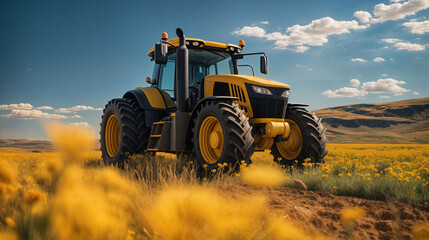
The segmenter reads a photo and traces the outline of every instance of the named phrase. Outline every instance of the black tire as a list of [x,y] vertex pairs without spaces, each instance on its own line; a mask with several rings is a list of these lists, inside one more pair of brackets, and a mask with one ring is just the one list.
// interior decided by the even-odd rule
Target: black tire
[[[101,134],[100,142],[103,161],[107,164],[122,164],[127,155],[137,153],[138,141],[137,121],[135,112],[131,102],[125,99],[113,99],[106,104],[102,118],[100,136]],[[110,144],[112,141],[109,135],[113,131],[118,131],[119,141],[112,147]],[[106,134],[106,125],[111,117],[117,121],[116,127],[108,127],[109,133]]]
[[137,127],[137,134],[138,132],[137,141],[137,146],[136,153],[139,154],[144,154],[147,152],[145,152],[147,148],[150,136],[151,131],[151,127],[146,125],[145,114],[144,110],[141,108],[137,100],[132,98],[128,99],[133,107],[134,111],[136,115]]
[[301,149],[295,152],[300,154],[290,154],[298,156],[288,158],[280,153],[288,150],[286,149],[279,150],[282,144],[274,143],[271,150],[275,162],[282,166],[290,166],[296,164],[301,167],[305,159],[310,158],[312,163],[323,163],[325,155],[328,153],[326,146],[328,140],[325,134],[326,129],[321,122],[321,119],[317,117],[314,113],[308,111],[302,108],[288,108],[286,114],[286,121],[293,121],[299,128],[302,141]]
[[[243,161],[248,164],[250,164],[250,158],[254,151],[254,139],[251,132],[252,128],[249,123],[245,111],[240,109],[237,104],[230,102],[207,101],[198,111],[197,116],[194,120],[194,126],[192,130],[193,134],[193,153],[197,163],[201,168],[201,166],[208,172],[219,168],[218,164],[222,165],[227,164],[231,168],[238,171],[241,162]],[[222,151],[217,161],[213,163],[207,162],[202,153],[199,137],[203,121],[209,117],[214,117],[221,124],[223,135],[223,144]]]

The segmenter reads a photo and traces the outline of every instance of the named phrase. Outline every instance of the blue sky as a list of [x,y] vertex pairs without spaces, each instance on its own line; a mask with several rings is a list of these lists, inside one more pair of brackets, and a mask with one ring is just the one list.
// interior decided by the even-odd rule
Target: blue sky
[[[103,107],[111,98],[121,97],[127,90],[146,85],[144,78],[151,75],[153,65],[146,54],[165,30],[173,39],[176,27],[181,27],[187,36],[207,40],[237,44],[241,38],[247,43],[244,52],[265,51],[269,60],[269,73],[264,77],[286,83],[291,86],[291,101],[311,104],[311,110],[347,104],[384,102],[429,96],[429,0],[397,0],[371,1],[340,0],[336,1],[225,1],[207,2],[187,1],[178,6],[176,1],[163,1],[162,8],[159,3],[147,1],[0,1],[0,138],[46,139],[42,123],[54,120],[69,124],[87,125],[98,133]],[[243,61],[259,68],[256,56]],[[243,73],[250,73],[243,68]]]

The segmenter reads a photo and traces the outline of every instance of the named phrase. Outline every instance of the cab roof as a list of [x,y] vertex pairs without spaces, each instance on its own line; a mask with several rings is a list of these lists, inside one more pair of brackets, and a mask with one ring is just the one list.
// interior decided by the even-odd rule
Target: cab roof
[[[232,44],[228,44],[209,41],[205,41],[201,39],[193,38],[185,38],[187,45],[188,48],[213,50],[228,52],[232,52],[237,53],[241,52],[242,48],[236,45]],[[179,39],[178,38],[174,38],[167,41],[177,47],[179,43]],[[148,55],[149,57],[153,57],[154,51],[154,47],[153,47],[149,50]],[[170,45],[167,44],[169,52],[170,51],[174,50],[173,49]]]

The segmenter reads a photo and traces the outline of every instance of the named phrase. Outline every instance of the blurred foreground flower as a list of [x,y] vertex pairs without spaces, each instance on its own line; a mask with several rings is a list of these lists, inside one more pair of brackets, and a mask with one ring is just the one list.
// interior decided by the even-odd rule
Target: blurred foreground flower
[[419,240],[425,240],[429,239],[429,222],[425,222],[427,223],[420,224],[413,228],[412,232],[414,239]]
[[72,125],[65,125],[57,123],[53,123],[46,127],[47,131],[55,146],[61,154],[66,164],[78,163],[84,160],[83,154],[89,151],[94,145],[94,139],[92,134],[90,130],[86,128],[81,127]]
[[362,217],[366,214],[366,210],[362,208],[346,208],[341,211],[341,221],[342,221],[344,225],[348,226],[353,225],[356,220]]
[[249,168],[242,172],[242,177],[243,181],[250,185],[252,185],[258,187],[270,187],[277,186],[281,185],[285,183],[287,179],[284,173],[280,168],[270,167],[258,167],[260,166],[256,167]]

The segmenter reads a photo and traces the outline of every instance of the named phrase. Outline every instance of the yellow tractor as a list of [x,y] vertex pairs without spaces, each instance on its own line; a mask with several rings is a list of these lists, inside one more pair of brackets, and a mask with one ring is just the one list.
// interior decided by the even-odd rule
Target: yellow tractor
[[165,152],[192,156],[198,164],[210,171],[226,165],[238,170],[241,163],[249,164],[254,151],[270,150],[276,162],[282,165],[302,164],[308,157],[314,163],[322,162],[327,153],[326,144],[325,128],[315,114],[305,110],[306,104],[288,103],[290,88],[287,84],[253,76],[239,75],[238,69],[239,65],[238,61],[249,55],[260,55],[260,72],[267,75],[267,58],[264,52],[252,53],[242,53],[244,41],[240,40],[238,45],[226,44],[185,37],[183,32],[179,27],[176,31],[178,38],[168,40],[167,34],[163,33],[160,41],[147,54],[155,63],[152,77],[145,78],[151,87],[139,87],[125,93],[123,97],[109,101],[104,110],[101,126],[101,145],[102,157],[107,164],[121,164],[128,154],[139,154]]

